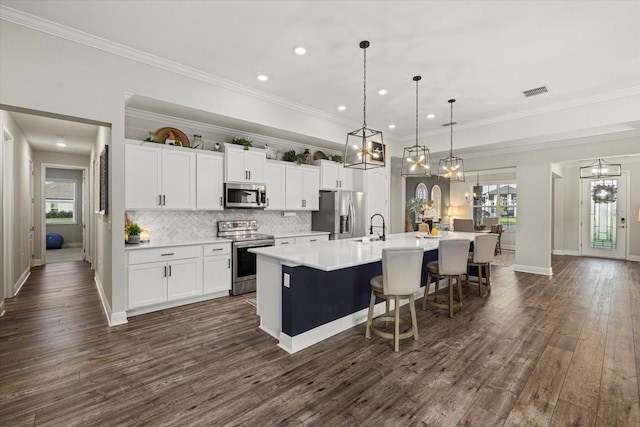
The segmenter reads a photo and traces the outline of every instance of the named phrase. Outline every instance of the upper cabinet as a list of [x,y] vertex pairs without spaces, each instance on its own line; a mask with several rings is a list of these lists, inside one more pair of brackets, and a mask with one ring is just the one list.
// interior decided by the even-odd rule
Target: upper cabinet
[[245,151],[240,145],[236,147],[230,144],[225,144],[225,182],[250,183],[264,183],[264,174],[266,159],[266,155],[264,150],[251,148]]
[[313,163],[320,165],[320,190],[339,190],[352,191],[354,188],[354,179],[353,170],[345,167],[341,164],[328,160],[320,160]]
[[196,154],[196,209],[201,210],[224,210],[223,195],[223,158],[222,154],[214,153],[209,153],[198,151]]
[[161,148],[148,145],[140,145],[126,144],[125,149],[125,209],[195,209],[196,183],[196,163],[195,154],[186,150]]
[[265,210],[285,210],[285,181],[286,173],[285,164],[280,161],[267,160],[265,167],[265,180],[267,199],[267,205]]
[[320,175],[319,168],[312,166],[308,166],[286,165],[286,182],[285,187],[286,191],[285,202],[285,210],[309,211],[319,210],[319,183]]

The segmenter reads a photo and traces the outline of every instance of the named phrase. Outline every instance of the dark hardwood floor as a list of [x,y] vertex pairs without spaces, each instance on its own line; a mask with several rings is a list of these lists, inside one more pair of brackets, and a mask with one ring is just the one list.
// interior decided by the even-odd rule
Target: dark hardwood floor
[[127,325],[108,328],[88,264],[79,262],[53,264],[36,268],[18,296],[6,301],[7,313],[0,320],[0,426],[126,426],[130,425],[217,426],[317,425],[322,426],[451,426],[462,425],[485,426],[515,425],[532,426],[640,426],[638,375],[640,371],[640,263],[564,256],[553,258],[553,277],[514,273],[512,267],[493,267],[493,294],[482,301],[474,288],[465,290],[464,310],[450,320],[443,309],[418,310],[419,341],[403,340],[399,353],[393,353],[390,341],[377,337],[365,340],[363,324],[291,356],[276,347],[276,341],[258,329],[258,316],[246,300],[254,295],[224,298],[130,318]]

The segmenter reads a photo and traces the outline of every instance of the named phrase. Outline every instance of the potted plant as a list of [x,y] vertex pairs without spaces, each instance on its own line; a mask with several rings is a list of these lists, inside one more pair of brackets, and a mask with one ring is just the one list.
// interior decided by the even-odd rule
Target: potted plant
[[304,158],[301,154],[297,154],[294,149],[292,149],[283,153],[282,160],[285,161],[292,162],[296,162],[298,165],[301,164],[304,159]]
[[128,226],[127,227],[128,243],[131,244],[136,244],[140,243],[140,233],[142,230],[140,226],[135,223],[133,223]]
[[244,148],[244,150],[249,150],[250,147],[252,147],[252,140],[248,138],[244,137],[234,137],[232,141],[232,143],[238,145],[242,145]]

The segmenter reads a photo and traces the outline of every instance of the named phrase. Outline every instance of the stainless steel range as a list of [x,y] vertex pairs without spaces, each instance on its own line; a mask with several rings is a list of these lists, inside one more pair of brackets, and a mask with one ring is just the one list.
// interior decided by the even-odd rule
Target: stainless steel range
[[247,251],[251,248],[270,246],[275,246],[274,236],[262,234],[258,233],[258,222],[255,220],[239,220],[235,221],[217,221],[218,237],[232,239],[232,271],[233,271],[231,295],[239,295],[256,291],[256,255]]

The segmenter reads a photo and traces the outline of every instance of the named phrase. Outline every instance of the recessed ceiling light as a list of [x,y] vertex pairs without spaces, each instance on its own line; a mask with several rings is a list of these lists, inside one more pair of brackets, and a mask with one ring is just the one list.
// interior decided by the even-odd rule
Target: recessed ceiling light
[[427,116],[428,119],[433,119],[435,116],[435,114],[430,114],[428,115]]
[[264,75],[258,75],[257,77],[259,81],[263,81],[263,82],[268,80],[268,76]]
[[385,89],[380,89],[378,92],[379,95],[385,95],[387,94],[387,90]]
[[56,145],[60,147],[66,147],[66,144],[61,142],[58,142]]
[[342,105],[340,105],[339,107],[338,105],[338,110],[342,111],[346,110],[346,106]]
[[395,129],[396,125],[395,124],[391,124],[387,127],[390,129]]
[[302,55],[306,54],[306,49],[303,47],[296,47],[294,50],[294,52],[298,55]]

